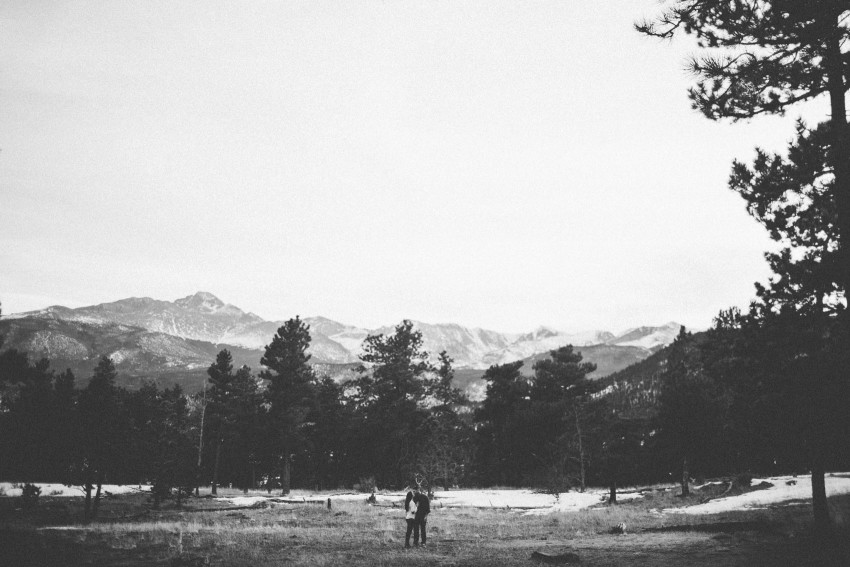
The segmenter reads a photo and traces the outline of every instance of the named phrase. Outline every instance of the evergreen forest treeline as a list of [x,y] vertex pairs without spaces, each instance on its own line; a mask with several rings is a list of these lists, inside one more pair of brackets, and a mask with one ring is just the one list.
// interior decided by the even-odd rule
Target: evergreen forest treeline
[[848,469],[850,418],[840,400],[848,400],[845,380],[801,373],[801,364],[778,332],[771,337],[733,309],[719,316],[712,330],[694,336],[683,329],[672,346],[619,373],[600,380],[588,379],[594,368],[567,344],[534,365],[531,377],[520,374],[521,362],[492,366],[485,372],[486,398],[473,404],[453,384],[452,359],[442,351],[434,364],[422,347],[422,336],[405,320],[391,334],[366,337],[356,379],[341,383],[319,375],[309,365],[310,328],[297,317],[284,323],[266,348],[259,374],[245,366],[234,370],[230,353],[223,349],[209,367],[206,391],[188,395],[177,387],[161,390],[151,381],[134,392],[115,386],[116,372],[110,358],[102,357],[86,387],[78,390],[74,374],[49,370],[49,360],[29,361],[26,353],[10,349],[0,352],[0,478],[22,482],[59,482],[84,487],[90,518],[96,515],[102,483],[152,483],[156,504],[165,497],[185,498],[198,484],[287,491],[291,488],[399,488],[418,481],[431,488],[455,486],[531,486],[554,492],[604,485],[615,499],[617,486],[676,480],[687,492],[689,480],[742,473],[759,474],[802,473],[810,470],[817,451],[828,446],[827,468]]

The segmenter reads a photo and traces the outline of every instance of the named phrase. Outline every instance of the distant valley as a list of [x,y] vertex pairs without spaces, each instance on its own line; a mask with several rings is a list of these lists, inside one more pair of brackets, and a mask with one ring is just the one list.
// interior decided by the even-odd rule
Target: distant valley
[[[106,355],[113,360],[125,385],[134,387],[147,377],[165,385],[179,383],[188,390],[200,389],[206,377],[206,370],[220,349],[229,348],[238,367],[245,364],[257,370],[264,346],[270,342],[283,321],[268,321],[222,301],[211,293],[200,292],[172,302],[147,298],[133,298],[73,309],[55,305],[41,310],[4,316],[0,323],[0,333],[6,336],[5,347],[28,351],[32,358],[48,357],[56,370],[71,368],[81,383],[88,379],[99,356]],[[603,377],[644,359],[673,340],[680,329],[677,323],[631,329],[616,335],[608,331],[592,331],[570,334],[542,327],[526,334],[511,334],[457,325],[414,322],[417,329],[422,332],[425,348],[433,357],[445,349],[455,361],[458,385],[477,395],[482,386],[480,378],[487,366],[526,359],[525,370],[530,372],[533,361],[546,356],[550,350],[570,343],[598,367],[592,377]],[[304,318],[310,326],[312,362],[318,371],[340,378],[349,375],[358,362],[362,342],[370,334],[393,332],[393,325],[375,329],[364,329],[320,317]]]

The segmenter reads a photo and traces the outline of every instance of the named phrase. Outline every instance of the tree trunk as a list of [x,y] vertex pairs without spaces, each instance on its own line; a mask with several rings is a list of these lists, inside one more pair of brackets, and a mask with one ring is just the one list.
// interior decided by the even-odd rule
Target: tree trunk
[[218,436],[217,442],[212,483],[212,495],[217,495],[218,479],[219,472],[220,456],[222,444],[222,439],[220,435]]
[[617,484],[615,480],[611,480],[609,487],[609,495],[608,504],[617,504]]
[[689,496],[690,493],[689,488],[689,476],[688,463],[687,458],[683,458],[682,471],[682,475],[681,486],[682,490],[681,497]]
[[288,495],[290,491],[291,473],[291,460],[288,445],[284,445],[284,452],[282,460],[281,483],[281,495]]
[[92,492],[93,486],[91,481],[87,480],[84,485],[85,497],[84,518],[84,522],[87,523],[91,521],[92,497]]
[[583,437],[579,414],[579,405],[575,403],[574,407],[575,423],[578,440],[580,463],[580,492],[584,493],[586,489],[586,474],[585,453],[583,449]]
[[816,531],[821,535],[826,535],[829,531],[831,527],[831,522],[829,514],[825,486],[825,470],[818,457],[816,459],[817,463],[813,465],[811,475],[814,520]]
[[[847,294],[850,289],[850,132],[847,121],[845,94],[844,64],[841,49],[842,29],[837,19],[842,15],[839,11],[829,23],[833,32],[827,40],[824,61],[827,73],[831,112],[830,123],[834,136],[829,159],[834,171],[834,187],[837,209],[837,223],[839,230],[839,261],[841,266],[839,288]],[[825,493],[824,465],[819,455],[815,455],[812,465],[812,490],[814,521],[818,531],[829,529],[831,524]],[[850,326],[850,317],[843,313],[844,326]],[[846,374],[846,369],[844,379],[850,379]]]
[[850,136],[847,123],[845,93],[844,66],[840,43],[843,29],[837,24],[840,14],[836,14],[830,25],[833,29],[831,36],[827,39],[824,60],[828,79],[827,84],[830,98],[831,116],[830,124],[832,129],[833,138],[829,160],[833,168],[839,233],[841,272],[840,288],[847,291],[850,283]]
[[102,490],[102,486],[104,479],[104,473],[99,473],[97,481],[97,488],[93,502],[91,519],[94,520],[96,519],[98,513],[100,501]]
[[204,381],[203,394],[203,400],[201,420],[197,467],[197,474],[195,490],[195,495],[199,497],[199,488],[202,463],[203,443],[203,438],[206,404],[206,381]]

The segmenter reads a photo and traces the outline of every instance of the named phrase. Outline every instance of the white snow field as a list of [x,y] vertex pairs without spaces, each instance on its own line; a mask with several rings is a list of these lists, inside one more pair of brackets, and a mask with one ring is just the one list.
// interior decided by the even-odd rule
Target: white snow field
[[[84,496],[84,490],[79,486],[67,486],[62,484],[48,483],[31,483],[41,488],[40,496],[56,496],[65,497]],[[101,491],[113,494],[122,494],[136,492],[146,492],[150,491],[150,486],[146,485],[110,485],[104,484]],[[0,482],[0,496],[19,496],[23,493],[21,486],[25,483],[20,483]]]
[[[492,508],[521,511],[527,514],[547,514],[555,512],[571,512],[589,508],[606,500],[608,495],[607,490],[595,489],[583,493],[577,492],[563,493],[557,498],[553,495],[526,489],[463,489],[436,492],[431,508],[454,507]],[[809,476],[780,476],[753,479],[753,486],[766,481],[773,486],[740,495],[720,498],[701,504],[686,507],[665,509],[662,513],[695,514],[710,514],[733,511],[765,508],[795,501],[811,500],[811,480]],[[253,492],[249,495],[217,498],[236,506],[250,507],[262,501],[278,499],[322,503],[329,498],[333,501],[366,501],[368,494],[349,492],[318,492],[295,490],[290,495],[283,497]],[[850,473],[833,473],[825,476],[827,495],[850,494]],[[41,488],[41,496],[83,496],[82,488],[76,486],[70,487],[59,484],[33,483]],[[407,491],[376,492],[375,497],[379,505],[401,504]],[[113,494],[149,491],[151,487],[144,485],[103,485],[103,491]],[[0,482],[0,496],[12,497],[21,495],[21,488],[8,482]],[[624,501],[644,497],[638,491],[618,492],[618,501]]]
[[[664,509],[666,513],[709,514],[742,510],[761,509],[797,500],[810,500],[812,493],[810,476],[780,476],[765,478],[754,478],[752,482],[753,486],[757,485],[762,482],[767,482],[773,485],[769,488],[757,490],[736,496],[715,499],[703,504],[673,509]],[[826,474],[825,481],[827,496],[850,493],[850,474]]]
[[[462,489],[447,491],[436,491],[431,508],[447,507],[456,508],[470,507],[479,508],[496,508],[508,510],[523,510],[529,513],[546,513],[558,511],[574,511],[586,508],[604,501],[607,497],[607,491],[591,490],[584,493],[574,492],[562,493],[557,499],[552,495],[525,489]],[[218,500],[229,502],[236,506],[251,506],[260,501],[277,498],[290,501],[323,502],[329,498],[333,501],[365,501],[370,495],[362,493],[318,493],[295,490],[286,497],[247,496],[223,497]],[[376,492],[375,499],[378,504],[400,504],[405,499],[406,491]],[[618,499],[625,500],[642,497],[639,493],[618,494]]]

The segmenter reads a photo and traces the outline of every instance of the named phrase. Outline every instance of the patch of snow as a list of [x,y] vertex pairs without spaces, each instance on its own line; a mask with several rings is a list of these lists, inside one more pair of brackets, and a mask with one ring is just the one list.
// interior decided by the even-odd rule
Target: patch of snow
[[597,399],[601,397],[605,396],[613,392],[614,390],[614,385],[612,384],[603,389],[598,392],[591,394],[590,398],[595,399]]
[[470,384],[466,389],[467,395],[471,401],[476,402],[483,402],[486,398],[486,383],[482,382],[474,382]]
[[218,498],[215,500],[223,501],[227,501],[231,502],[236,506],[241,506],[250,507],[254,505],[258,502],[266,501],[268,498],[264,496],[245,496],[243,497],[222,498]]
[[[608,494],[607,490],[594,490],[583,493],[575,492],[561,493],[557,499],[552,495],[525,489],[462,490],[435,491],[435,497],[432,503],[432,508],[448,507],[455,508],[489,508],[509,510],[523,510],[527,514],[548,514],[558,512],[573,512],[587,508],[600,503],[607,499]],[[362,493],[325,493],[321,494],[305,491],[293,491],[285,498],[310,502],[325,502],[329,497],[333,501],[365,501],[369,495]],[[375,493],[376,501],[380,504],[402,504],[407,491],[393,491]],[[237,506],[252,506],[258,501],[276,498],[275,496],[221,497],[217,500],[230,502]],[[620,501],[642,498],[642,494],[634,493],[617,494]]]
[[[70,486],[54,483],[31,483],[42,489],[40,495],[41,496],[76,497],[84,496],[84,492],[81,486],[74,485]],[[113,494],[121,494],[137,492],[141,491],[146,492],[150,491],[150,485],[120,485],[104,484],[101,491]],[[21,496],[23,490],[19,487],[15,487],[15,485],[21,486],[25,483],[20,483],[0,482],[0,495],[4,495],[8,497],[14,497]]]
[[[761,509],[795,500],[810,500],[812,496],[811,476],[781,476],[759,479],[753,479],[753,486],[765,481],[772,484],[771,488],[757,490],[740,495],[716,499],[702,504],[681,508],[664,509],[665,513],[704,514],[710,514],[733,511]],[[839,476],[827,475],[825,479],[827,496],[850,493],[850,475],[843,475]]]

